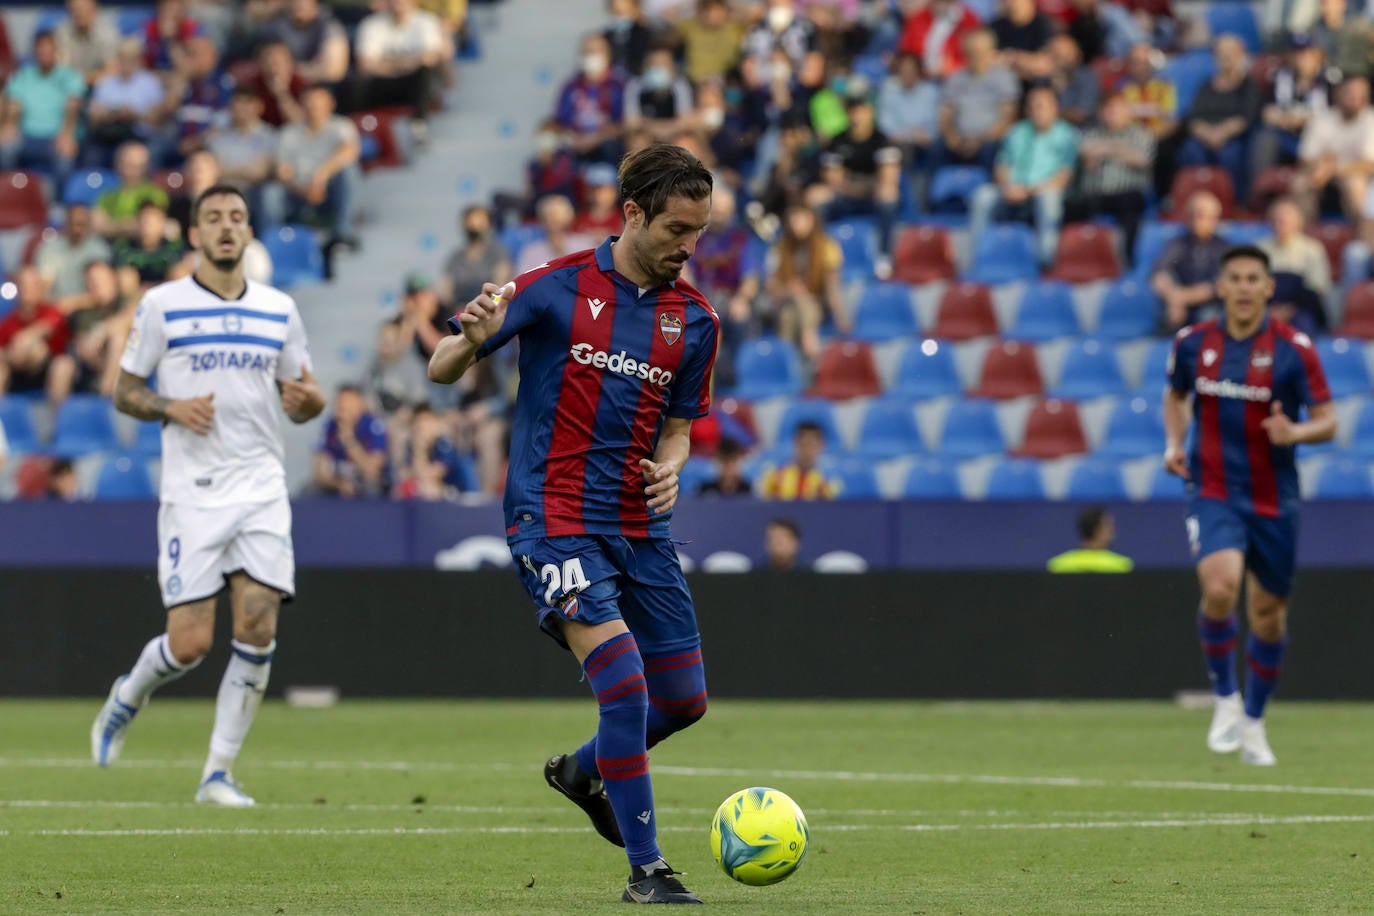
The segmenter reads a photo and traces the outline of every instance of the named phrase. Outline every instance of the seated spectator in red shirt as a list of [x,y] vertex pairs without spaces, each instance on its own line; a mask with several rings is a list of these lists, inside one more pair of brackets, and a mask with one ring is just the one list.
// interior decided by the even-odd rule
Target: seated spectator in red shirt
[[16,276],[17,300],[15,309],[0,321],[0,396],[13,391],[45,390],[50,404],[55,407],[69,395],[73,384],[76,366],[74,360],[65,352],[70,337],[67,322],[61,311],[41,298],[43,279],[34,267],[23,267]]
[[933,79],[943,79],[962,69],[965,63],[963,36],[979,28],[980,22],[974,13],[957,0],[932,0],[907,18],[897,51],[915,54],[922,62],[924,72]]
[[301,101],[308,83],[296,70],[290,49],[285,43],[269,42],[260,47],[258,53],[258,73],[247,84],[258,96],[262,103],[261,119],[267,124],[276,128],[303,120],[304,113]]
[[576,155],[584,161],[618,162],[623,152],[624,82],[611,67],[611,49],[604,36],[598,34],[585,37],[581,46],[581,71],[563,85],[553,117],[566,133],[566,140]]
[[583,174],[583,180],[585,204],[575,219],[573,225],[573,231],[584,233],[597,240],[609,235],[618,235],[624,227],[624,217],[619,205],[619,184],[616,169],[608,164],[598,163],[587,168]]
[[180,68],[186,43],[201,32],[199,25],[189,14],[184,0],[158,0],[154,17],[148,23],[144,32],[144,51],[146,67],[156,71],[168,71]]

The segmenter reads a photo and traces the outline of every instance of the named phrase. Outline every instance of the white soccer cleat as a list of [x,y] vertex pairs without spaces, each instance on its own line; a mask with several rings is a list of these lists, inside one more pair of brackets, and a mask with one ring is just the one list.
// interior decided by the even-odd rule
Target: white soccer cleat
[[223,807],[242,808],[255,806],[255,800],[240,789],[229,774],[223,771],[214,771],[202,782],[195,796],[195,802],[203,804],[211,804]]
[[117,761],[121,753],[129,725],[141,707],[132,707],[118,699],[118,688],[128,676],[121,676],[114,682],[106,701],[95,720],[91,732],[91,751],[94,762],[103,768]]
[[1244,716],[1243,704],[1239,691],[1225,697],[1215,697],[1214,715],[1207,736],[1207,747],[1215,753],[1231,753],[1241,748],[1241,723]]
[[1241,749],[1241,762],[1253,766],[1273,766],[1277,764],[1277,760],[1268,743],[1264,720],[1251,718],[1246,715],[1240,729]]

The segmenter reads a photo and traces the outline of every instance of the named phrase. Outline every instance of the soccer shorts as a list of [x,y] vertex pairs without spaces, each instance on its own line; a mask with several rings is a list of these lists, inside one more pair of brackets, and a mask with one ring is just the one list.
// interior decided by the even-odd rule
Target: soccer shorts
[[1196,498],[1190,502],[1185,522],[1193,555],[1196,561],[1222,549],[1236,549],[1243,553],[1246,566],[1265,590],[1278,597],[1286,597],[1291,593],[1295,571],[1298,520],[1295,514],[1276,517],[1261,516],[1240,510],[1220,500]]
[[620,536],[587,535],[529,539],[510,545],[520,579],[537,605],[540,628],[566,648],[567,644],[562,635],[562,621],[596,624],[622,618],[644,654],[650,655],[695,649],[701,644],[693,603],[674,547],[667,538],[631,539]]
[[163,503],[158,516],[159,544],[158,571],[164,606],[169,608],[210,598],[222,590],[230,573],[241,571],[289,599],[293,596],[295,567],[291,531],[291,509],[287,497],[275,500],[210,508]]

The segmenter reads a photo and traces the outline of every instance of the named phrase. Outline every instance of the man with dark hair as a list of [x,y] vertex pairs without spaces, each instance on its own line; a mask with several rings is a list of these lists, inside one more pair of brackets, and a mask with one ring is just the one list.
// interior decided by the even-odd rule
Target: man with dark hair
[[598,733],[573,753],[554,756],[544,767],[547,783],[587,812],[601,837],[626,849],[632,872],[621,899],[635,903],[698,903],[660,854],[647,749],[705,714],[706,690],[695,611],[669,533],[669,517],[679,493],[678,476],[689,455],[691,421],[708,413],[719,321],[708,301],[680,276],[709,220],[712,178],[700,161],[678,146],[652,144],[625,157],[618,169],[625,229],[595,249],[576,252],[534,268],[502,287],[490,282],[449,324],[455,335],[441,341],[429,363],[430,380],[449,385],[513,338],[519,337],[520,386],[516,399],[505,502],[508,541],[521,579],[539,610],[540,627],[575,656],[600,704]]
[[11,76],[4,88],[0,120],[0,167],[9,170],[20,168],[38,168],[51,171],[58,188],[62,187],[72,167],[78,150],[77,129],[86,88],[80,72],[59,63],[57,45],[51,32],[41,32],[33,40],[33,59]]
[[735,439],[726,437],[721,440],[716,452],[717,476],[701,484],[697,491],[699,496],[718,496],[723,497],[748,496],[752,494],[752,485],[743,472],[744,459],[746,454],[744,447]]
[[[1336,433],[1337,417],[1319,358],[1310,338],[1266,312],[1275,287],[1267,254],[1255,246],[1237,246],[1224,253],[1216,287],[1224,308],[1223,317],[1186,328],[1177,335],[1168,366],[1169,386],[1164,394],[1165,468],[1187,481],[1186,528],[1202,593],[1197,625],[1215,696],[1214,714],[1206,744],[1218,754],[1240,750],[1242,763],[1269,767],[1277,762],[1267,742],[1263,717],[1266,703],[1275,686],[1286,647],[1286,616],[1295,567],[1299,488],[1295,445],[1329,442]],[[1234,610],[1244,575],[1249,631],[1246,651],[1249,670],[1243,704],[1234,673],[1238,625]],[[1187,452],[1184,445],[1190,412],[1192,428]]]
[[826,444],[825,430],[815,421],[805,420],[798,424],[794,433],[794,453],[792,462],[768,469],[764,474],[758,488],[759,495],[764,498],[787,501],[800,500],[833,500],[838,494],[838,488],[819,466]]
[[1115,537],[1114,517],[1102,506],[1093,506],[1084,509],[1077,515],[1076,524],[1080,546],[1051,558],[1046,565],[1050,573],[1125,573],[1133,571],[1133,560],[1109,549]]
[[801,533],[798,525],[791,518],[779,517],[770,520],[765,527],[764,546],[767,571],[783,572],[796,570],[801,541]]

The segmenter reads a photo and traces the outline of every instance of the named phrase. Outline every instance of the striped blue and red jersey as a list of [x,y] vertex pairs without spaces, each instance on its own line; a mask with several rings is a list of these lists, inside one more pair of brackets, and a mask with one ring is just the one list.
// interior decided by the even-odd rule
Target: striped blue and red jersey
[[705,297],[683,279],[644,291],[614,269],[611,236],[600,247],[561,257],[519,276],[500,331],[478,347],[479,360],[518,337],[520,381],[513,414],[511,450],[504,504],[508,540],[587,534],[668,537],[670,513],[650,514],[640,460],[652,457],[666,417],[692,419],[707,415],[710,405],[710,382],[717,346],[719,319]]
[[1329,402],[1330,393],[1319,357],[1307,335],[1278,319],[1266,316],[1256,333],[1244,340],[1232,339],[1219,319],[1184,328],[1175,339],[1169,366],[1169,384],[1175,392],[1193,394],[1193,419],[1189,437],[1190,492],[1196,497],[1224,501],[1259,516],[1276,517],[1296,512],[1300,496],[1294,446],[1272,445],[1262,424],[1277,400],[1291,420],[1298,421],[1299,409]]

